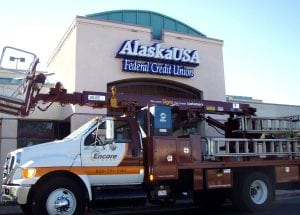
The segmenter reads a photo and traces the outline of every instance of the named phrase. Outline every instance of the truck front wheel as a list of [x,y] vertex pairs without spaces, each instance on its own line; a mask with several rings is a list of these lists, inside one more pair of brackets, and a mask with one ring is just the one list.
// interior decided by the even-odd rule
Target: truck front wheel
[[271,182],[270,178],[265,174],[261,172],[254,172],[244,175],[241,175],[237,177],[236,183],[233,189],[233,203],[238,209],[250,211],[257,211],[265,209],[269,207],[274,197],[274,189]]
[[84,194],[81,188],[77,183],[70,179],[62,177],[57,177],[48,180],[44,183],[40,184],[34,195],[32,205],[32,210],[33,214],[47,214],[51,215],[60,214],[65,215],[78,214],[84,214],[85,208]]

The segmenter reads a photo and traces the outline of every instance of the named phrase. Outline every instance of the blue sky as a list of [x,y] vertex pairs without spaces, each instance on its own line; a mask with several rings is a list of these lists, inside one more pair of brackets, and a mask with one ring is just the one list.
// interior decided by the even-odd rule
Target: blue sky
[[111,1],[95,0],[0,0],[0,48],[7,45],[20,48],[34,52],[40,57],[40,69],[44,68],[49,57],[67,29],[77,15],[83,16],[87,14],[120,9],[138,9],[155,11],[179,20],[205,34],[209,37],[219,39],[224,41],[223,53],[226,84],[226,93],[231,95],[250,96],[256,99],[261,99],[265,102],[296,105],[300,105],[300,70],[300,1],[296,0],[180,0],[115,0]]

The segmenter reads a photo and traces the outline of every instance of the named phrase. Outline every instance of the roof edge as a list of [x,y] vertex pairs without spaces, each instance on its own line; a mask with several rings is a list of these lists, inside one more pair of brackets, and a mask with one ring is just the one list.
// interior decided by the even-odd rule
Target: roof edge
[[[120,21],[120,20],[109,19],[101,18],[95,18],[98,16],[105,16],[105,15],[109,16],[109,14],[117,13],[121,13],[123,14],[127,12],[143,13],[147,13],[151,16],[152,15],[157,15],[164,18],[165,19],[171,20],[176,24],[174,25],[179,25],[184,26],[188,31],[195,32],[193,33],[189,33],[178,30],[175,30],[175,31],[189,35],[197,36],[206,38],[207,36],[201,32],[190,26],[178,20],[166,15],[157,12],[146,10],[142,10],[129,9],[125,10],[114,10],[96,13],[88,14],[85,16],[89,18],[96,19]],[[138,24],[137,22],[138,25],[143,26],[151,27],[151,25],[147,26],[147,25]],[[161,29],[166,30],[174,30],[172,29],[164,28],[164,27]],[[123,19],[123,23],[125,23],[131,24],[133,23],[125,22]]]

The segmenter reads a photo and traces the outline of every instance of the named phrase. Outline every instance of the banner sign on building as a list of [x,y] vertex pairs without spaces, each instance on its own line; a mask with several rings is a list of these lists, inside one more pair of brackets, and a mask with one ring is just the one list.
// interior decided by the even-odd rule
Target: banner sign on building
[[116,57],[123,58],[122,66],[122,70],[128,72],[136,72],[153,74],[162,75],[166,75],[190,78],[194,76],[194,71],[191,67],[195,67],[200,64],[199,55],[197,50],[193,50],[173,47],[169,48],[162,48],[160,43],[155,43],[151,46],[140,45],[138,40],[126,40],[122,45],[117,53]]

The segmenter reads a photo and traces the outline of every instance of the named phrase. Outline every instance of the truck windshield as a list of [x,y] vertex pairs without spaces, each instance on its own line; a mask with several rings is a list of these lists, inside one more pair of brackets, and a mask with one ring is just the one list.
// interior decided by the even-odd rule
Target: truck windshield
[[73,139],[84,134],[85,133],[93,127],[98,123],[99,119],[97,116],[96,118],[94,118],[83,125],[74,131],[69,135],[66,137],[64,138],[67,139]]

